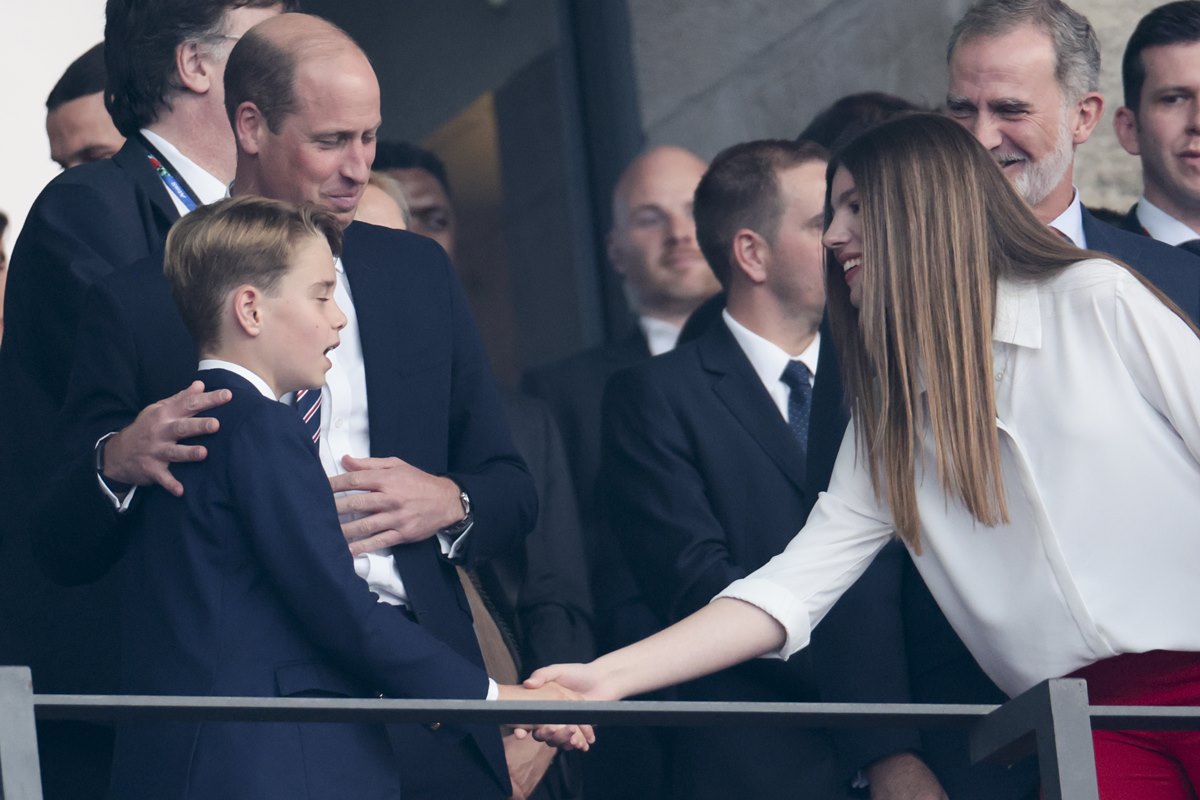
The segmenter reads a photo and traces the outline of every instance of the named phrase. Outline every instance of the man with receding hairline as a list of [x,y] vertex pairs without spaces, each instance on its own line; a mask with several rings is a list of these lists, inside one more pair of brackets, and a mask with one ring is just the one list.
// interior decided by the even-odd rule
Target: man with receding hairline
[[[601,512],[594,491],[600,464],[600,407],[605,384],[614,372],[673,349],[687,316],[720,288],[699,250],[692,213],[693,194],[707,166],[698,156],[678,146],[654,146],[635,158],[620,175],[612,196],[612,225],[605,241],[610,265],[620,277],[636,326],[620,338],[526,374],[521,388],[550,405],[563,436],[579,506],[594,597],[597,647],[603,652],[640,639],[657,629],[658,622],[643,601],[616,543],[599,531]],[[641,730],[630,729],[619,741],[610,736],[583,762],[589,788],[613,798],[654,796],[662,776],[662,746]]]
[[622,339],[531,372],[525,379],[525,389],[549,402],[557,416],[566,441],[583,516],[587,519],[593,512],[592,492],[599,459],[598,422],[600,398],[606,379],[615,371],[642,359],[672,350],[687,316],[720,288],[697,247],[691,197],[706,167],[705,161],[680,147],[662,146],[650,149],[632,161],[622,173],[613,191],[613,223],[605,241],[611,268],[621,276],[628,303],[636,318],[636,328]]
[[[311,202],[333,213],[345,230],[344,250],[336,266],[335,298],[348,318],[324,385],[309,392],[319,399],[319,457],[337,495],[337,507],[358,573],[379,599],[475,664],[482,664],[463,593],[451,562],[478,564],[525,534],[537,505],[529,476],[511,444],[495,386],[461,289],[442,250],[422,237],[351,222],[369,174],[380,117],[378,83],[366,56],[343,31],[316,17],[290,13],[262,24],[244,36],[231,53],[225,79],[225,101],[239,149],[232,194],[260,194],[297,203]],[[187,384],[195,364],[193,347],[165,293],[160,265],[152,258],[100,284],[82,321],[87,343],[76,362],[67,413],[76,452],[98,431],[116,424],[136,428],[146,411],[140,407]],[[499,734],[495,726],[406,725],[389,729],[403,771],[405,797],[507,797],[510,787]],[[47,537],[38,537],[44,564],[86,576],[96,562],[111,563],[120,553]],[[515,689],[472,679],[458,693],[465,699],[512,696]],[[118,547],[123,521],[117,516],[102,540]],[[132,468],[118,459],[105,465],[118,479]],[[153,610],[134,602],[129,625]],[[133,641],[133,648],[156,647],[162,643]]]

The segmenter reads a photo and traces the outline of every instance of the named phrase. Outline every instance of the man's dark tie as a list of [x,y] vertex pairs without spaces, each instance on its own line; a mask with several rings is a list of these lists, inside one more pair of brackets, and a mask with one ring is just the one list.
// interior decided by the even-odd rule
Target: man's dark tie
[[806,456],[808,432],[812,397],[811,372],[800,360],[791,360],[785,368],[780,379],[790,390],[788,402],[788,425],[796,439],[802,455]]
[[1200,238],[1179,243],[1178,247],[1194,255],[1200,256]]
[[295,397],[295,407],[303,420],[314,444],[319,443],[321,417],[320,410],[322,393],[321,389],[297,390]]

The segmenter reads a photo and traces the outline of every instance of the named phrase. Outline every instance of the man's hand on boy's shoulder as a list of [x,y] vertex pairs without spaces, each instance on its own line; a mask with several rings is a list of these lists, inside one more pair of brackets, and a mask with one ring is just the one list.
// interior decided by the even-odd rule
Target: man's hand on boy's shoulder
[[341,462],[348,471],[330,479],[332,490],[339,494],[336,499],[337,513],[356,515],[356,519],[342,525],[343,534],[354,555],[376,551],[399,544],[421,541],[460,521],[464,513],[458,485],[448,478],[427,473],[398,458],[355,458],[346,455]]
[[170,464],[203,460],[207,454],[206,448],[199,445],[180,445],[182,440],[216,432],[219,424],[215,418],[196,416],[231,400],[232,394],[227,388],[205,393],[203,382],[196,381],[180,392],[143,409],[129,426],[109,438],[105,446],[103,476],[110,480],[137,486],[159,485],[175,496],[183,495],[183,487],[170,472]]

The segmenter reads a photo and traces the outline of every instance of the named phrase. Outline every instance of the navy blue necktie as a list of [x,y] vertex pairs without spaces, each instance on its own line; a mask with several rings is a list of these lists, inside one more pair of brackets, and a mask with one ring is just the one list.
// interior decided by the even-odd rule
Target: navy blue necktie
[[322,391],[318,389],[297,390],[295,397],[295,406],[303,421],[314,445],[319,444],[321,417],[320,411]]
[[806,456],[812,394],[811,371],[799,360],[790,360],[779,379],[790,388],[788,403],[788,425],[797,441],[802,456]]

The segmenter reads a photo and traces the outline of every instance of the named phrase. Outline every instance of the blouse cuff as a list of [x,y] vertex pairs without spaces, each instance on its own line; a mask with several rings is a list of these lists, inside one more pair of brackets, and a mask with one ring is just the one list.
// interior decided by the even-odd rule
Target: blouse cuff
[[767,653],[762,657],[786,659],[809,644],[811,632],[808,612],[792,593],[771,581],[747,577],[734,582],[716,596],[734,598],[748,603],[767,613],[785,628],[786,640],[780,650]]

